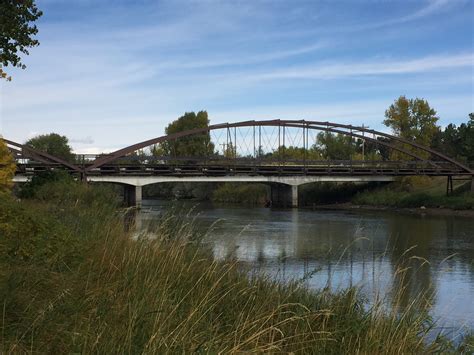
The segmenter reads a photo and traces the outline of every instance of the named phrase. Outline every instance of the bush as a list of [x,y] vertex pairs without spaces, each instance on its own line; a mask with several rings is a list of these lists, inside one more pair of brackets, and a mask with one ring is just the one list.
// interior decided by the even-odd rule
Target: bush
[[212,200],[217,202],[236,203],[242,203],[256,205],[264,205],[268,198],[268,186],[261,184],[225,183],[215,189],[212,196]]
[[31,179],[31,180],[21,185],[18,192],[18,196],[22,198],[34,198],[38,189],[42,186],[46,184],[60,181],[64,183],[73,183],[75,179],[64,170],[50,170],[35,174]]
[[436,194],[431,194],[423,192],[413,193],[403,192],[386,188],[372,191],[367,191],[359,193],[352,199],[353,203],[361,205],[380,206],[386,206],[404,208],[418,208],[422,206],[434,208],[451,208],[457,210],[465,210],[474,209],[474,196],[468,192],[460,195],[453,195],[449,196]]

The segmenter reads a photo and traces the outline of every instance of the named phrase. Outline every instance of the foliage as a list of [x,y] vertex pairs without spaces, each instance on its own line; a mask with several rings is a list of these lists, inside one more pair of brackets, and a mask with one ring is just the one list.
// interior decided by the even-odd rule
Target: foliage
[[25,144],[37,150],[47,153],[56,157],[61,158],[69,162],[74,162],[74,156],[72,152],[72,148],[69,146],[69,142],[67,137],[54,133],[49,133],[51,134],[39,135],[28,140]]
[[[31,24],[35,21],[43,14],[37,7],[34,0],[2,0],[0,3],[0,66],[7,66],[10,64],[15,67],[25,68],[18,53],[21,52],[28,55],[28,48],[39,45],[39,41],[32,37],[38,33],[36,25]],[[4,78],[11,79],[0,67],[0,79]]]
[[231,142],[226,145],[224,150],[223,155],[226,158],[238,158],[239,156],[237,152],[237,146],[236,148],[232,142]]
[[318,145],[321,151],[322,156],[326,159],[333,160],[350,160],[355,152],[355,148],[354,143],[351,137],[341,134],[336,135],[329,132],[320,132],[317,137]]
[[[400,96],[385,112],[385,117],[384,124],[392,129],[394,134],[397,136],[424,146],[430,147],[433,139],[438,129],[437,122],[438,118],[434,109],[430,107],[427,101],[419,98],[413,99],[408,99],[404,96]],[[399,157],[400,153],[395,150],[392,154],[392,159],[397,160],[407,159],[409,157]],[[416,152],[419,156],[428,158],[430,153],[424,152]],[[402,149],[413,150],[412,146],[402,145]]]
[[0,193],[10,189],[12,186],[12,180],[14,176],[16,169],[16,164],[13,157],[4,141],[0,137]]
[[424,189],[420,188],[409,191],[405,189],[404,184],[368,191],[359,192],[351,201],[356,204],[375,206],[385,206],[401,208],[418,208],[423,206],[429,208],[449,208],[457,210],[469,210],[474,209],[474,197],[470,192],[466,192],[463,187],[459,188],[454,195],[447,196],[443,193],[433,192],[428,189]]
[[144,186],[143,191],[144,196],[148,198],[184,199],[209,200],[216,186],[215,183],[193,182],[171,182],[167,183],[152,184]]
[[[203,157],[211,155],[214,153],[214,146],[211,140],[209,132],[205,132],[200,134],[195,134],[191,136],[163,142],[160,147],[155,147],[154,152],[163,152],[166,156],[179,157]],[[209,127],[209,121],[207,111],[201,111],[196,114],[193,112],[188,112],[168,125],[165,130],[166,135],[172,135],[183,131]]]
[[455,124],[450,124],[443,130],[439,129],[434,139],[433,147],[439,151],[461,161],[465,162],[474,167],[474,113],[470,113],[468,123],[462,123],[458,128]]
[[273,158],[280,158],[286,160],[293,160],[297,161],[310,160],[321,160],[321,154],[317,148],[313,147],[309,149],[305,149],[302,147],[291,146],[285,147],[287,146],[282,146],[273,153]]
[[66,171],[60,170],[50,170],[48,171],[40,172],[35,174],[29,181],[21,185],[19,192],[19,197],[24,198],[34,198],[37,194],[43,185],[48,184],[55,182],[61,182],[65,184],[70,184],[74,182],[73,177],[69,175]]
[[0,200],[0,235],[8,237],[0,239],[0,294],[2,305],[0,352],[9,353],[35,352],[42,353],[223,353],[250,352],[342,354],[357,351],[361,353],[427,353],[443,351],[442,344],[425,340],[430,322],[426,315],[408,308],[402,315],[384,310],[382,306],[366,307],[355,288],[332,293],[327,290],[308,291],[298,281],[284,285],[261,276],[250,276],[246,269],[232,260],[214,261],[208,249],[197,238],[192,225],[179,215],[165,215],[158,226],[148,231],[154,238],[131,239],[109,201],[113,200],[106,191],[88,185],[55,183],[43,186],[42,201],[27,201]]
[[225,183],[218,186],[214,191],[212,195],[212,200],[216,202],[236,203],[240,203],[256,205],[263,205],[267,202],[268,196],[268,187],[262,184],[233,183]]

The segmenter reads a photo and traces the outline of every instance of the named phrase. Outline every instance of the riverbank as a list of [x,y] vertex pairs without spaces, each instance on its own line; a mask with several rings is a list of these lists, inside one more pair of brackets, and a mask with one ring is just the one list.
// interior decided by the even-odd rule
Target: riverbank
[[260,275],[249,276],[245,268],[234,260],[215,261],[192,224],[182,222],[182,216],[167,214],[146,232],[154,234],[154,239],[136,236],[134,230],[125,229],[112,190],[70,182],[58,182],[40,187],[33,198],[19,201],[8,195],[0,195],[0,293],[3,303],[1,352],[153,353],[172,352],[304,352],[334,354],[355,352],[366,353],[425,353],[457,350],[444,339],[427,340],[427,335],[433,325],[428,315],[417,308],[416,301],[400,315],[399,310],[387,311],[381,303],[367,309],[357,289],[351,288],[332,293],[325,289],[310,291],[297,281],[284,285]]
[[412,208],[408,207],[404,208],[381,205],[364,205],[354,204],[350,202],[345,202],[347,203],[314,205],[310,207],[308,206],[304,208],[315,210],[344,210],[351,211],[349,210],[368,211],[383,211],[400,213],[421,215],[440,216],[456,216],[474,218],[474,210],[458,210],[447,208]]

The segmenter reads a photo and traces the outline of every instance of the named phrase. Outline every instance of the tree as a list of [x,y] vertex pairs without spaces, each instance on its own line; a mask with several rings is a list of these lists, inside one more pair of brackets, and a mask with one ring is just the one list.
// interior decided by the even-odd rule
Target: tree
[[[205,157],[214,154],[214,145],[211,140],[209,131],[173,140],[164,142],[163,141],[161,147],[166,155],[176,157]],[[188,112],[171,123],[165,128],[165,133],[169,135],[189,130],[209,127],[209,121],[207,111],[201,111],[196,114],[193,112]]]
[[[414,142],[423,146],[430,147],[439,127],[436,124],[439,119],[435,110],[429,106],[428,101],[419,98],[413,99],[408,99],[404,96],[400,96],[385,112],[385,116],[384,125],[392,129],[394,135]],[[423,152],[417,152],[417,154],[428,159],[429,153]],[[412,146],[402,145],[405,150],[413,150]],[[396,157],[391,157],[394,159],[398,158],[399,153],[393,152]]]
[[282,146],[275,150],[272,156],[275,159],[292,160],[296,161],[313,160],[321,160],[321,155],[317,148],[313,146],[309,150],[302,147],[292,146]]
[[462,123],[458,128],[455,124],[450,124],[443,130],[439,129],[433,141],[433,148],[443,153],[460,161],[466,162],[471,165],[474,165],[474,113],[470,113],[468,123]]
[[224,146],[224,150],[223,154],[225,158],[238,158],[237,149],[232,143],[228,143],[228,144]]
[[466,161],[471,165],[474,165],[474,113],[469,113],[469,120],[467,124],[465,123],[461,124],[458,129],[459,141],[460,141],[459,148],[459,155]]
[[351,137],[346,135],[340,134],[335,135],[329,132],[320,132],[317,137],[318,144],[320,148],[322,154],[325,159],[334,160],[347,160],[353,158],[353,154],[355,153],[355,145],[354,145]]
[[44,135],[40,135],[30,139],[25,144],[37,150],[45,152],[56,157],[61,158],[65,160],[70,162],[74,162],[74,156],[71,148],[69,145],[68,138],[55,133],[52,133]]
[[15,161],[12,155],[4,141],[0,137],[0,192],[8,190],[12,185],[12,180],[14,176],[16,170],[16,166]]
[[[31,24],[35,21],[43,14],[37,7],[34,0],[2,0],[0,3],[0,65],[4,67],[10,65],[24,69],[27,67],[22,63],[18,52],[29,54],[28,48],[38,46],[40,42],[32,37],[38,33],[37,25]],[[0,66],[0,69],[0,79],[5,78],[11,80]]]

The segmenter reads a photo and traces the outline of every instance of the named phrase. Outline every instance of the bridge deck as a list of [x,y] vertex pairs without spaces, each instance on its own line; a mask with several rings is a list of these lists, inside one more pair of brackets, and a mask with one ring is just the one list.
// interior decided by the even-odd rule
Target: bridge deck
[[[155,164],[110,164],[88,171],[87,176],[235,176],[241,175],[260,176],[378,176],[408,176],[415,175],[438,176],[473,175],[462,171],[440,165],[433,166],[425,164],[402,164],[365,162],[361,163],[327,163],[306,165],[270,164]],[[54,165],[36,164],[18,164],[18,173],[24,175],[31,175],[59,167]]]

